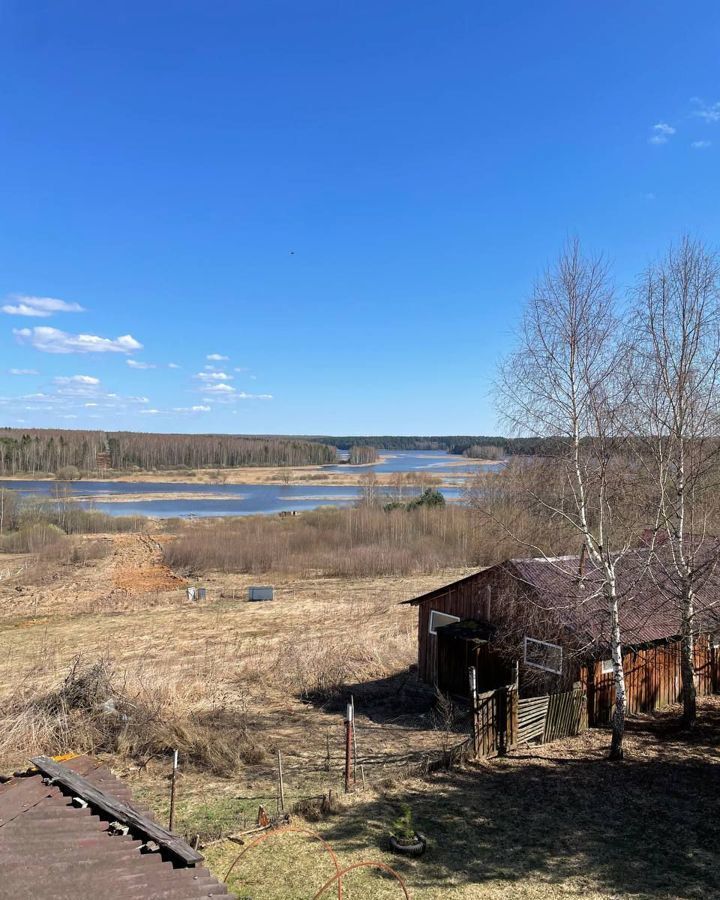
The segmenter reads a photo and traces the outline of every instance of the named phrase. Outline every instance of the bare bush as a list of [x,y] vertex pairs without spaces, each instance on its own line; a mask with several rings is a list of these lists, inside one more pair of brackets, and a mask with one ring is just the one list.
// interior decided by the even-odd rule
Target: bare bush
[[335,577],[357,577],[377,575],[404,575],[433,572],[452,567],[482,564],[483,556],[479,549],[478,532],[473,511],[460,507],[384,510],[367,506],[351,509],[324,509],[283,520],[262,517],[189,525],[166,547],[166,561],[179,570],[254,573],[283,572],[293,574],[316,572]]
[[73,662],[67,675],[58,687],[43,694],[28,693],[21,687],[4,705],[0,720],[0,756],[35,753],[60,754],[68,752],[101,753],[117,753],[145,763],[151,758],[168,754],[174,749],[178,749],[189,765],[218,774],[230,774],[244,757],[256,761],[263,758],[264,753],[253,741],[242,716],[230,716],[222,709],[186,712],[171,684],[132,679],[116,670],[108,656],[87,662],[79,655]]

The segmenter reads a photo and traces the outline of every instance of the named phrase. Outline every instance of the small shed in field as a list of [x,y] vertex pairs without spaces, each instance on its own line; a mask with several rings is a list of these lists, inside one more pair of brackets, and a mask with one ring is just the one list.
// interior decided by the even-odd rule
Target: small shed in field
[[[420,677],[447,693],[468,694],[468,667],[476,667],[478,691],[489,691],[512,682],[518,672],[520,696],[528,697],[570,690],[575,683],[581,682],[587,694],[589,724],[606,724],[610,720],[614,698],[614,683],[609,648],[609,615],[602,591],[602,578],[586,558],[570,557],[513,559],[475,573],[405,602],[418,607],[418,662]],[[677,701],[680,695],[680,616],[669,566],[642,549],[626,554],[618,564],[618,593],[623,636],[623,659],[629,712],[647,712]],[[708,554],[708,568],[697,587],[696,644],[697,690],[700,695],[720,691],[720,574]]]

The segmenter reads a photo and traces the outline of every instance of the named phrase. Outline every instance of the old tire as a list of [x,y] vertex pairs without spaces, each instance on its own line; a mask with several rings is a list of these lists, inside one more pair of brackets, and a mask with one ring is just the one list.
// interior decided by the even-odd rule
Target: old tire
[[400,842],[394,835],[390,835],[390,846],[393,852],[402,855],[413,857],[418,857],[423,855],[427,846],[427,839],[423,834],[415,832],[414,841],[408,842]]

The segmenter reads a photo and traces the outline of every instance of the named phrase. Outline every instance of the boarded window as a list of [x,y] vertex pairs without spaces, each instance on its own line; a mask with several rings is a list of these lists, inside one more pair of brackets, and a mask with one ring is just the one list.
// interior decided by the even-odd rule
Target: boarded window
[[433,635],[437,634],[437,628],[460,621],[459,617],[431,609],[429,621],[429,633]]
[[524,660],[526,665],[530,667],[558,674],[562,674],[562,648],[558,645],[535,639],[529,637],[525,637],[524,642]]

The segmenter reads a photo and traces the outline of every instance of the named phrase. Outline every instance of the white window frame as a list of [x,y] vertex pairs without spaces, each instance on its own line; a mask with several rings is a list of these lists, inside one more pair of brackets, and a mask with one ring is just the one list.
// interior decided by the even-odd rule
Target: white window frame
[[443,625],[451,624],[460,621],[460,617],[437,610],[431,609],[430,611],[428,627],[429,634],[433,635],[437,635],[436,626],[434,628],[434,618],[436,615],[446,617],[449,621],[444,622]]
[[614,673],[614,663],[612,659],[609,659],[603,659],[601,662],[601,674],[605,675]]
[[[525,664],[529,667],[557,674],[562,674],[563,658],[563,648],[559,645],[525,636],[524,639],[523,656]],[[560,651],[560,668],[558,669],[547,666],[534,662],[528,661],[527,656],[528,643],[538,644],[556,649]]]

